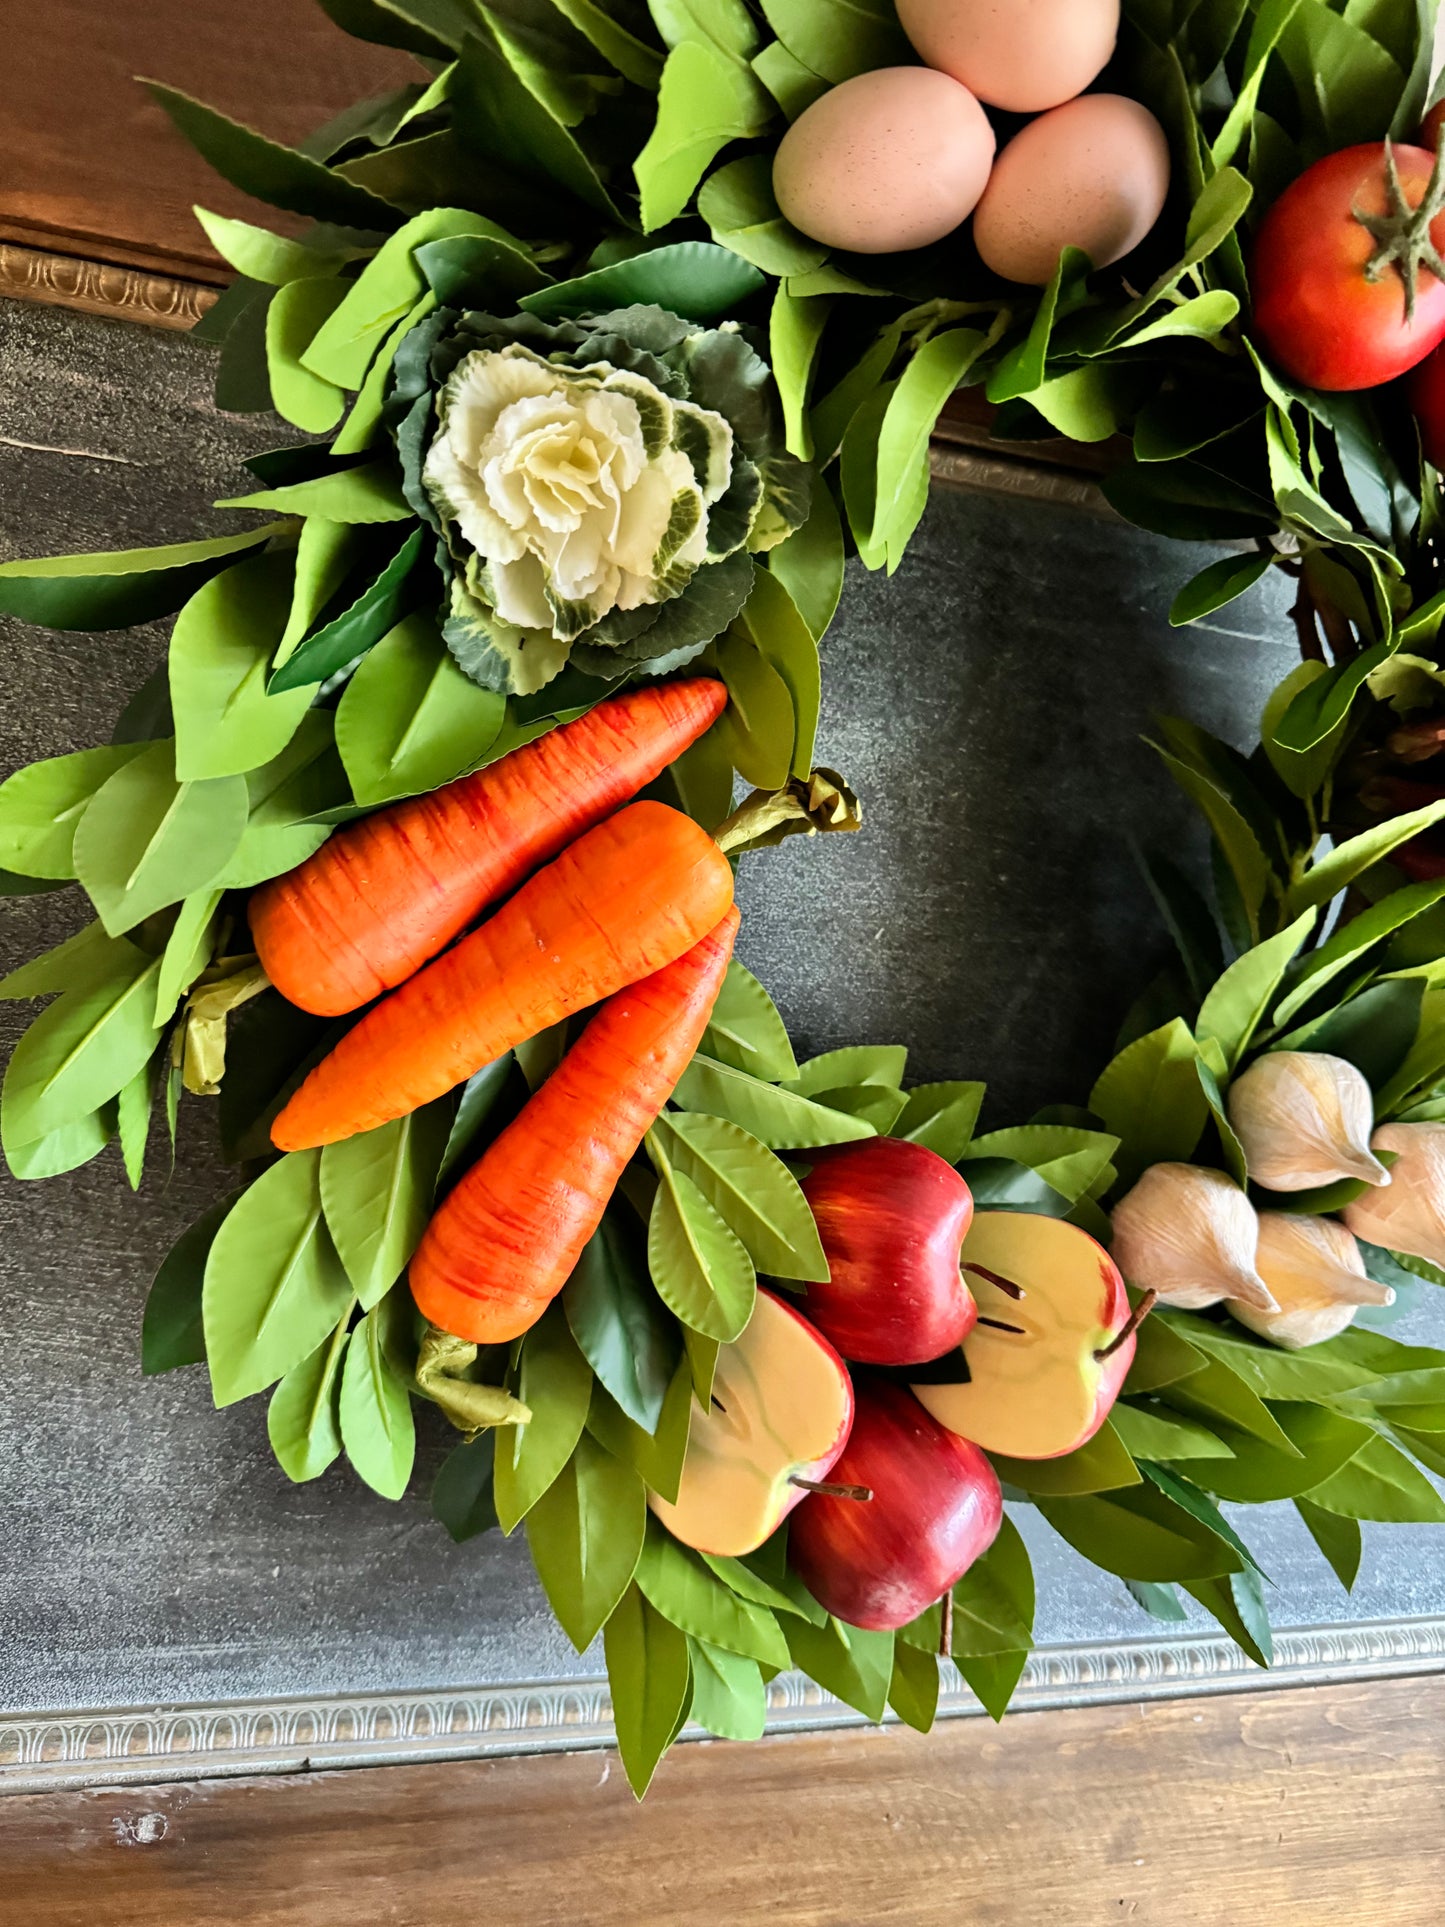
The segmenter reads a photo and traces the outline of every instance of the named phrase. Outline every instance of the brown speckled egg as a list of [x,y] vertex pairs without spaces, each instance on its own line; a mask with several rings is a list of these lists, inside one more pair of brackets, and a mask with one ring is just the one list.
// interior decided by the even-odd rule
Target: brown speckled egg
[[1121,0],[929,0],[898,0],[898,14],[909,40],[926,63],[965,84],[982,102],[1015,112],[1032,113],[1052,108],[1073,98],[1094,81],[1114,51],[1119,28]]
[[830,247],[867,254],[901,252],[934,243],[956,229],[973,211],[986,184],[995,149],[993,129],[973,93],[949,77],[926,68],[890,68],[862,74],[831,89],[802,114],[781,141],[774,162],[773,185],[781,211],[800,231]]
[[1083,249],[1097,269],[1122,258],[1145,238],[1163,211],[1170,179],[1170,154],[1162,127],[1149,111],[1133,99],[1103,94],[1081,96],[1026,125],[1001,153],[974,216],[973,235],[985,265],[1009,281],[1047,286],[1065,245]]

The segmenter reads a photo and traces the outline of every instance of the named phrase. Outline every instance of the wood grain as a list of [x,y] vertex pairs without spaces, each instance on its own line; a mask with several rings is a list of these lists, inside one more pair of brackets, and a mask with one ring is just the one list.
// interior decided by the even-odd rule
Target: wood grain
[[135,267],[216,281],[228,278],[190,212],[195,201],[224,212],[258,219],[258,205],[216,179],[134,77],[139,73],[165,81],[284,141],[297,142],[348,104],[421,74],[409,57],[344,36],[310,0],[11,0],[2,10],[6,86],[0,96],[0,239]]
[[773,1927],[1094,1927],[1320,1927],[1325,1920],[1383,1927],[1438,1927],[1445,1870],[1445,1680],[1435,1678],[1019,1716],[996,1729],[983,1720],[953,1721],[927,1739],[896,1729],[787,1738],[752,1747],[686,1744],[666,1762],[644,1806],[634,1803],[613,1756],[600,1753],[14,1799],[0,1804],[0,1859],[9,1893],[24,1896],[26,1927],[324,1927],[498,1919],[531,1927],[706,1927],[766,1921]]

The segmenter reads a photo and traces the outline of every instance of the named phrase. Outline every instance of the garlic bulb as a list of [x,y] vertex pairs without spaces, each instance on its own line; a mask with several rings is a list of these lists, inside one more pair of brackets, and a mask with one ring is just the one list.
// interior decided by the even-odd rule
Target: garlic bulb
[[1113,1210],[1111,1255],[1126,1279],[1140,1289],[1155,1291],[1163,1303],[1186,1309],[1198,1309],[1230,1298],[1272,1311],[1278,1308],[1256,1267],[1258,1218],[1246,1195],[1224,1172],[1172,1161],[1151,1166]]
[[1264,1054],[1228,1088],[1228,1114],[1244,1150],[1251,1180],[1281,1192],[1304,1190],[1354,1177],[1380,1187],[1390,1183],[1389,1171],[1369,1151],[1374,1099],[1364,1074],[1345,1059],[1324,1053],[1283,1051]]
[[1388,1190],[1368,1192],[1345,1209],[1345,1222],[1357,1237],[1379,1246],[1417,1256],[1436,1266],[1445,1267],[1445,1122],[1389,1123],[1374,1132],[1373,1149],[1398,1153]]
[[1341,1223],[1321,1217],[1266,1211],[1259,1214],[1258,1270],[1280,1307],[1272,1313],[1238,1300],[1227,1300],[1228,1311],[1241,1323],[1280,1346],[1292,1350],[1318,1344],[1346,1330],[1361,1304],[1389,1305],[1395,1292],[1368,1277],[1355,1238]]

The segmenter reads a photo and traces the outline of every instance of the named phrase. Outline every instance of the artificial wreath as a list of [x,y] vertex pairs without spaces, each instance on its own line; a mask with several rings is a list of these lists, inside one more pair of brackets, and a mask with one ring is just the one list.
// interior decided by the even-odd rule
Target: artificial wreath
[[[165,87],[152,90],[221,175],[310,225],[287,234],[201,212],[236,277],[199,329],[220,345],[219,405],[282,414],[304,438],[252,458],[247,529],[146,551],[15,562],[0,568],[0,610],[57,628],[104,630],[175,615],[167,658],[102,746],[30,766],[0,786],[0,855],[9,894],[80,882],[97,920],[0,983],[6,998],[52,997],[10,1059],[0,1124],[15,1177],[56,1176],[118,1144],[134,1186],[158,1133],[175,1145],[182,1089],[211,1096],[243,1186],[181,1237],[150,1289],[141,1343],[147,1373],[205,1362],[218,1405],[268,1390],[270,1441],[292,1479],[316,1478],[341,1456],[384,1498],[407,1489],[420,1399],[463,1434],[435,1483],[434,1511],[454,1538],[523,1525],[543,1587],[579,1651],[602,1634],[622,1757],[639,1794],[685,1722],[738,1739],[762,1732],[767,1681],[793,1665],[866,1715],[931,1724],[942,1652],[1001,1717],[1031,1649],[1034,1581],[1009,1505],[1026,1506],[1164,1620],[1195,1599],[1262,1665],[1270,1659],[1267,1587],[1236,1506],[1290,1499],[1346,1587],[1361,1561],[1361,1520],[1445,1520],[1445,1353],[1392,1339],[1390,1303],[1445,1284],[1445,722],[1438,459],[1445,455],[1445,197],[1426,115],[1436,7],[1401,0],[1042,0],[1002,28],[921,0],[529,0],[321,0],[346,31],[414,54],[419,79],[288,149]],[[935,418],[961,384],[984,387],[1000,439],[1119,440],[1105,493],[1144,528],[1229,546],[1179,592],[1172,619],[1197,621],[1278,568],[1294,578],[1302,663],[1271,696],[1248,755],[1181,719],[1161,723],[1157,752],[1209,823],[1214,873],[1207,897],[1162,855],[1146,868],[1178,957],[1141,995],[1094,1087],[1020,1124],[979,1131],[980,1085],[908,1085],[902,1048],[848,1048],[800,1063],[764,986],[733,958],[732,867],[787,835],[859,828],[858,799],[813,761],[823,638],[850,553],[891,572],[924,511]]]

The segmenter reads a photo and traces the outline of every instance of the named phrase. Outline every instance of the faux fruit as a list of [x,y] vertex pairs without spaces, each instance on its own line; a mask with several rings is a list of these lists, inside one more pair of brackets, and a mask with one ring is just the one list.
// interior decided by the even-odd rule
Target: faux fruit
[[885,1381],[859,1386],[852,1433],[833,1467],[833,1479],[872,1492],[869,1500],[811,1494],[796,1511],[789,1529],[789,1561],[817,1601],[842,1621],[866,1630],[889,1630],[907,1624],[947,1592],[995,1540],[1003,1514],[999,1479],[982,1450],[938,1424],[906,1388]]
[[1149,1167],[1112,1210],[1112,1258],[1124,1277],[1139,1290],[1153,1292],[1161,1302],[1181,1309],[1199,1310],[1227,1299],[1252,1303],[1265,1312],[1279,1309],[1257,1271],[1258,1217],[1245,1191],[1224,1171],[1166,1160]]
[[1043,287],[1051,280],[1065,246],[1081,249],[1098,269],[1123,258],[1144,240],[1163,212],[1171,175],[1168,142],[1158,120],[1137,101],[1116,95],[1094,94],[1080,97],[1027,124],[1002,151],[973,217],[973,236],[984,264],[1006,280]]
[[915,1385],[916,1397],[944,1427],[992,1452],[1023,1459],[1059,1458],[1086,1443],[1100,1428],[1113,1405],[1134,1356],[1139,1314],[1132,1313],[1123,1280],[1107,1251],[1081,1229],[1049,1216],[999,1211],[978,1213],[963,1247],[963,1265],[979,1307],[979,1322],[963,1347],[970,1376],[969,1383]]
[[1238,1321],[1282,1348],[1296,1350],[1327,1341],[1347,1329],[1361,1305],[1389,1306],[1394,1300],[1394,1290],[1369,1278],[1354,1235],[1339,1222],[1324,1217],[1266,1211],[1259,1218],[1258,1268],[1280,1309],[1270,1314],[1250,1305],[1228,1300],[1228,1308]]
[[1269,210],[1256,237],[1251,275],[1255,333],[1277,366],[1296,380],[1324,391],[1349,391],[1379,386],[1414,368],[1445,339],[1445,265],[1437,250],[1445,246],[1445,183],[1437,159],[1422,147],[1368,143],[1343,150],[1318,161],[1289,186]]
[[816,1221],[830,1271],[829,1281],[808,1284],[805,1313],[848,1360],[879,1365],[910,1365],[932,1360],[958,1346],[974,1325],[977,1306],[959,1270],[960,1249],[973,1217],[973,1199],[965,1180],[941,1157],[927,1148],[898,1139],[876,1138],[819,1152],[802,1187]]
[[[1419,429],[1421,446],[1425,458],[1438,469],[1445,470],[1445,348],[1437,348],[1411,372],[1408,381],[1408,400]],[[1392,860],[1398,861],[1398,856],[1392,853]]]
[[854,1392],[846,1366],[828,1341],[785,1302],[761,1289],[748,1325],[738,1340],[719,1348],[709,1410],[694,1412],[676,1503],[649,1492],[648,1505],[677,1539],[701,1552],[739,1557],[756,1549],[808,1495],[809,1484],[827,1480],[847,1442],[854,1417]]
[[871,254],[912,250],[938,241],[958,227],[974,209],[987,182],[995,150],[994,130],[973,94],[946,75],[913,66],[865,72],[831,89],[803,112],[784,136],[774,159],[773,186],[781,211],[801,232],[830,247]]
[[1368,1149],[1373,1122],[1373,1095],[1368,1081],[1354,1063],[1327,1052],[1267,1051],[1230,1084],[1227,1098],[1229,1117],[1245,1154],[1250,1179],[1276,1192],[1304,1191],[1351,1179],[1382,1187],[1390,1182],[1388,1170]]
[[1366,1242],[1423,1259],[1437,1268],[1445,1267],[1445,1122],[1426,1121],[1384,1124],[1372,1135],[1371,1149],[1395,1154],[1389,1188],[1368,1191],[1345,1207],[1343,1218],[1351,1233]]
[[1113,53],[1119,30],[1120,0],[967,0],[899,0],[898,14],[905,32],[923,62],[968,86],[982,102],[1017,113],[1037,113],[1069,101],[1094,81]]

